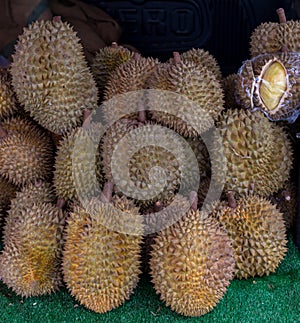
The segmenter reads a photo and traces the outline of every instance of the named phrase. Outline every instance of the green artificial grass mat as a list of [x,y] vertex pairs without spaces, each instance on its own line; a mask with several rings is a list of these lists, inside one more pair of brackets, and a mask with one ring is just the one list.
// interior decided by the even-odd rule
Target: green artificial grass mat
[[286,256],[275,273],[264,277],[245,280],[233,280],[223,298],[213,311],[201,317],[194,318],[184,317],[173,312],[160,301],[151,284],[148,276],[144,275],[131,298],[122,306],[110,312],[103,314],[97,314],[80,305],[68,292],[65,288],[55,294],[24,299],[16,295],[2,283],[0,283],[0,322],[42,322],[88,322],[133,322],[137,323],[142,322],[239,322],[252,322],[300,322],[300,255],[294,243],[291,235],[289,235],[288,252]]

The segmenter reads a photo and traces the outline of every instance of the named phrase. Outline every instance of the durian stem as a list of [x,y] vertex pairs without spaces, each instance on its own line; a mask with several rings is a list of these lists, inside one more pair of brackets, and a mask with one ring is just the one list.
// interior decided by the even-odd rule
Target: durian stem
[[93,111],[89,109],[85,109],[83,113],[83,122],[82,126],[85,130],[86,129],[90,128],[90,118],[91,120],[90,116],[92,112]]
[[236,200],[234,194],[234,192],[232,191],[228,191],[227,195],[228,203],[229,207],[234,208],[238,207],[237,206]]
[[57,200],[56,207],[59,209],[63,209],[64,205],[65,207],[66,201],[66,200],[62,198],[60,198]]
[[0,138],[2,138],[6,137],[8,133],[7,133],[6,129],[3,128],[1,124],[0,125]]
[[181,60],[179,52],[173,52],[173,58],[174,64],[177,64],[181,62]]
[[291,199],[291,195],[289,191],[287,190],[283,190],[281,193],[281,194],[284,198],[286,201],[290,201]]
[[104,203],[110,203],[111,201],[113,190],[114,185],[113,183],[108,181],[104,185],[103,191],[101,195],[101,201]]
[[191,191],[189,197],[190,205],[190,209],[194,211],[196,211],[198,207],[198,196],[197,192],[193,191]]
[[61,22],[61,16],[54,16],[53,19],[54,22]]
[[114,49],[118,48],[118,46],[117,42],[112,42],[111,47],[112,48],[116,48]]
[[139,110],[138,117],[140,123],[145,123],[146,121],[146,112],[145,110],[141,110],[140,112]]
[[282,8],[278,8],[276,11],[277,14],[279,19],[279,22],[282,24],[287,22],[284,9]]
[[161,201],[157,201],[154,206],[155,213],[156,212],[160,212],[163,208],[163,203]]

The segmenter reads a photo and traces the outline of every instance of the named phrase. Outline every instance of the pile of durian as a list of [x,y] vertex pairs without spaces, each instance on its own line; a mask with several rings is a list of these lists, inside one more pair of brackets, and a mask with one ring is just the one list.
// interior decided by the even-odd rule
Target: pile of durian
[[[51,21],[34,22],[24,29],[17,42],[10,67],[0,71],[0,204],[3,246],[0,257],[0,275],[2,282],[23,298],[55,292],[63,286],[86,308],[99,313],[105,313],[121,305],[131,296],[143,272],[151,276],[153,287],[168,307],[184,316],[201,316],[212,310],[223,297],[233,278],[242,279],[274,273],[287,252],[287,230],[292,227],[296,211],[296,185],[293,181],[293,143],[288,124],[298,116],[300,104],[300,22],[264,23],[254,30],[250,43],[251,58],[244,63],[236,74],[223,78],[218,63],[211,54],[202,49],[192,49],[181,54],[177,53],[166,62],[134,52],[117,44],[98,50],[92,66],[88,67],[80,40],[70,25],[57,16]],[[174,133],[192,149],[197,163],[197,174],[183,166],[190,158],[179,158],[167,145],[171,146]],[[141,90],[157,90],[150,104],[153,109],[129,111],[128,94],[133,102]],[[181,195],[179,189],[184,174],[187,187],[199,176],[198,188]],[[214,188],[221,190],[220,199],[204,203],[207,193]],[[91,118],[101,102],[102,123],[93,123]],[[170,94],[185,98],[179,107],[170,103]],[[126,170],[113,164],[130,156]],[[151,172],[154,167],[163,169],[166,181],[162,184],[160,172]],[[97,143],[97,134],[103,130],[105,122],[111,124]],[[91,192],[98,192],[99,196],[82,199]],[[203,139],[208,133],[211,142],[207,145]],[[146,188],[151,188],[156,194],[148,196]],[[136,189],[142,192],[139,198],[133,194]],[[198,127],[191,126],[186,116]],[[140,141],[147,143],[139,148]],[[146,95],[144,103],[150,102]]]

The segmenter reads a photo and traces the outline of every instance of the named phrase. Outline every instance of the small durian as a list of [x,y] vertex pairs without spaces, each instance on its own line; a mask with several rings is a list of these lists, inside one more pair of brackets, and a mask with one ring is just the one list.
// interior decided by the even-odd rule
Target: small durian
[[293,20],[287,22],[283,8],[280,8],[276,11],[279,17],[279,23],[273,22],[263,23],[255,28],[251,35],[250,46],[250,53],[252,57],[254,57],[264,53],[270,53],[282,51],[282,50],[290,52],[300,52],[300,20],[293,21]]
[[152,247],[150,266],[150,273],[155,290],[171,309],[182,315],[189,316],[201,316],[211,311],[217,304],[224,295],[233,277],[234,265],[235,265],[234,252],[231,240],[217,221],[204,211],[196,210],[192,208],[183,218],[171,226],[159,232]]
[[[138,208],[135,207],[132,202],[123,197],[114,196],[112,203],[97,203],[91,206],[93,213],[89,212],[81,206],[77,205],[71,213],[67,221],[67,226],[65,232],[65,242],[63,254],[63,263],[62,267],[64,276],[64,280],[69,291],[82,305],[95,312],[102,313],[109,311],[123,304],[130,296],[133,292],[139,280],[140,270],[140,254],[142,239],[142,220]],[[126,231],[122,232],[108,228],[105,224],[105,218],[111,218],[117,221],[121,213],[125,220],[133,221],[136,226],[137,231],[133,234]]]
[[67,22],[63,22],[59,17],[55,17],[50,21],[36,21],[32,23],[24,29],[23,33],[19,36],[12,59],[13,59],[10,70],[12,75],[12,84],[17,96],[18,100],[36,121],[45,128],[57,134],[63,134],[82,123],[83,113],[85,109],[96,110],[98,97],[96,84],[89,69],[83,53],[83,49],[79,39],[72,27]]
[[53,146],[51,140],[43,130],[27,121],[23,120],[18,123],[17,121],[22,119],[13,119],[2,122],[2,134],[0,140],[0,174],[15,185],[25,185],[36,180],[41,180],[50,178],[52,174],[53,160]]
[[[224,183],[224,192],[233,191],[240,195],[245,196],[251,191],[257,195],[267,197],[283,187],[289,178],[293,162],[293,155],[292,146],[288,136],[282,127],[268,120],[263,114],[258,111],[252,113],[248,110],[240,109],[228,109],[222,116],[217,124],[217,131],[215,136],[213,148],[210,150],[211,158],[215,163],[216,167],[213,175],[219,183]],[[221,154],[218,148],[221,144],[222,149]]]
[[128,49],[122,46],[120,46],[116,43],[111,43],[113,45],[102,48],[96,53],[91,66],[92,72],[97,83],[100,93],[102,93],[107,83],[110,76],[121,64],[125,63],[134,57],[134,53]]
[[259,109],[272,121],[286,120],[293,123],[300,113],[300,52],[283,52],[283,53],[263,54],[259,55],[250,60],[246,60],[240,68],[238,72],[238,77],[236,81],[235,96],[238,104],[244,108],[253,111]]
[[23,200],[21,204],[15,204],[8,212],[4,229],[4,248],[0,256],[0,275],[3,282],[17,294],[26,297],[43,295],[56,291],[62,284],[62,278],[60,266],[62,244],[61,246],[64,217],[63,212],[54,205],[49,203],[33,202],[29,200],[27,202]]
[[12,88],[11,85],[11,78],[9,73],[7,69],[1,68],[0,69],[0,119],[6,118],[10,116],[11,114],[17,110],[17,106],[14,93]]
[[234,73],[227,76],[222,80],[222,84],[224,92],[225,100],[225,109],[239,108],[240,106],[237,102],[235,96],[235,92],[236,82],[238,78],[238,75]]
[[228,204],[218,208],[217,212],[214,214],[225,228],[233,242],[233,247],[235,251],[236,266],[235,267],[235,275],[238,279],[267,275],[275,271],[287,252],[287,242],[285,225],[281,212],[267,199],[251,195],[237,201],[234,200],[233,192],[229,192],[231,193]]
[[179,54],[175,51],[174,56],[173,64],[166,64],[158,65],[147,82],[149,88],[155,90],[150,93],[148,99],[149,110],[152,118],[157,122],[173,129],[180,134],[186,137],[197,137],[212,127],[214,122],[224,108],[223,91],[220,81],[216,77],[207,67],[199,65],[189,61],[182,62]]

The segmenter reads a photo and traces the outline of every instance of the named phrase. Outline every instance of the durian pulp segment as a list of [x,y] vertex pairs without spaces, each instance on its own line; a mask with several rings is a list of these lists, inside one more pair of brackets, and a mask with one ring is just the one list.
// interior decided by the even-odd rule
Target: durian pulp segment
[[286,70],[282,64],[277,61],[272,62],[264,69],[260,83],[259,88],[260,97],[264,104],[266,109],[269,111],[275,110],[279,107],[281,99],[284,95],[287,88],[287,75]]

